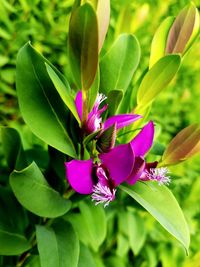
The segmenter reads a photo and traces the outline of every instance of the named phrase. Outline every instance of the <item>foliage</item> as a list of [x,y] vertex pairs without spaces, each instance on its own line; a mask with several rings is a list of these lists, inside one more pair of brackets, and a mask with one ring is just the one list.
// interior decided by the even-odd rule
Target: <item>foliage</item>
[[[95,141],[99,151],[110,149],[116,136],[116,124],[102,133],[98,131],[88,135],[81,141],[80,129],[94,105],[98,90],[107,96],[108,109],[105,117],[120,113],[134,112],[144,115],[142,119],[117,133],[116,143],[127,143],[133,138],[147,119],[152,119],[156,125],[156,142],[147,157],[148,161],[160,160],[160,165],[171,165],[184,160],[199,151],[199,119],[197,115],[199,111],[199,63],[197,59],[199,55],[197,34],[198,28],[198,14],[194,5],[184,1],[177,3],[171,1],[143,1],[136,3],[118,0],[106,1],[103,7],[96,1],[77,1],[59,1],[33,0],[7,1],[1,0],[0,57],[1,140],[0,147],[0,218],[0,266],[79,266],[97,267],[128,266],[198,266],[200,236],[198,232],[200,211],[199,204],[199,158],[195,157],[179,165],[170,167],[172,181],[168,188],[149,182],[138,182],[133,186],[121,185],[118,191],[116,200],[107,208],[94,204],[88,196],[75,193],[66,181],[64,163],[76,158],[88,160]],[[81,121],[74,101],[76,94],[82,88],[83,106],[83,117]],[[188,223],[191,237],[191,242],[188,258],[181,246],[166,230],[178,239],[188,251],[189,243]],[[108,32],[106,37],[110,11],[109,4],[111,4],[111,17]],[[16,56],[20,47],[22,47],[17,56],[17,72],[15,76]],[[185,33],[187,37],[186,44],[181,41]],[[180,29],[177,37],[173,35],[176,28]],[[157,53],[155,43],[159,43],[159,49]],[[103,23],[103,13],[107,22]],[[15,80],[17,88],[15,92]]]

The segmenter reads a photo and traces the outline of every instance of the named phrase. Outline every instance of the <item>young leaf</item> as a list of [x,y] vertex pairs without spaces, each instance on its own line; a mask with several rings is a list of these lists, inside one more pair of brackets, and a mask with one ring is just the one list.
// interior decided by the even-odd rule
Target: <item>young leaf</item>
[[11,170],[15,169],[19,170],[25,168],[27,165],[26,157],[23,149],[19,133],[13,128],[5,127],[1,127],[0,132],[1,130],[1,133],[2,145],[6,160],[8,165]]
[[63,101],[72,113],[78,122],[79,123],[80,123],[80,119],[77,112],[75,104],[75,101],[70,90],[70,89],[69,85],[67,88],[65,85],[52,68],[46,63],[45,63],[47,71],[55,87]]
[[168,17],[161,23],[154,36],[151,45],[151,50],[150,55],[149,68],[150,68],[161,58],[165,55],[165,51],[167,38],[170,28],[174,20],[174,18],[172,17]]
[[58,220],[52,224],[51,227],[38,225],[36,227],[36,234],[40,259],[41,267],[59,267],[63,266],[77,267],[79,254],[79,241],[75,232],[70,223],[63,220]]
[[[20,49],[17,58],[17,78],[16,82],[19,104],[22,115],[24,119],[34,134],[53,147],[72,157],[76,156],[75,148],[67,132],[67,126],[66,122],[67,112],[63,102],[54,87],[46,71],[45,62],[52,65],[38,53],[33,48],[28,42],[25,46]],[[51,66],[60,78],[62,79],[62,75],[52,66]]]
[[185,128],[176,135],[172,140],[164,152],[162,159],[162,160],[159,164],[159,166],[163,166],[176,164],[185,160],[200,152],[200,127],[198,124],[194,124]]
[[40,170],[35,163],[33,163],[21,171],[15,171],[11,173],[10,178],[10,184],[13,191],[16,197],[20,204],[30,211],[39,216],[53,218],[60,216],[64,214],[69,210],[71,206],[71,202],[61,197],[57,191],[50,187]]
[[87,3],[83,5],[76,8],[73,12],[71,16],[69,28],[69,56],[71,67],[72,73],[74,77],[75,82],[79,88],[81,88],[84,90],[88,90],[91,86],[95,78],[96,73],[98,65],[98,29],[96,13],[90,4]]
[[108,128],[104,131],[100,135],[96,143],[97,149],[99,152],[104,153],[108,152],[114,147],[116,138],[116,127],[117,127],[116,123],[114,124]]
[[102,48],[105,37],[108,29],[110,17],[110,0],[99,0],[97,6],[97,11],[98,27],[99,39],[99,43],[98,48],[100,53],[101,48]]
[[176,18],[169,32],[166,45],[166,54],[177,53],[182,53],[184,50],[193,32],[195,24],[196,13],[196,9],[194,5],[194,4],[191,3],[183,9]]
[[138,182],[134,186],[130,187],[126,186],[120,186],[121,189],[128,194],[148,211],[164,228],[178,240],[182,243],[186,250],[188,251],[190,240],[190,236],[188,227],[185,219],[181,209],[179,205],[171,191],[165,186],[160,186],[153,182],[149,182],[145,183]]
[[169,83],[173,78],[178,70],[179,67],[181,62],[181,59],[179,55],[167,55],[159,60],[147,73],[144,77],[142,81],[138,90],[137,97],[137,106],[135,111],[137,114],[138,110],[143,110],[152,103],[152,102],[157,96]]
[[102,91],[106,94],[111,90],[119,89],[125,92],[127,88],[130,83],[134,73],[139,63],[140,57],[140,47],[136,37],[130,34],[121,34],[118,38],[114,43],[110,49],[105,55],[102,59],[100,63],[100,87]]

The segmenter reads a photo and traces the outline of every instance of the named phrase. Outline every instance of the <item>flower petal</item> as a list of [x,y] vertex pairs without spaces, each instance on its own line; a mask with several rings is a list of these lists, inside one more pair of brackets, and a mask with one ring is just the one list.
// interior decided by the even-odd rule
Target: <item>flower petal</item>
[[131,174],[126,181],[128,183],[131,185],[132,185],[137,182],[138,178],[139,179],[143,172],[145,168],[145,160],[141,157],[136,157],[135,159],[135,163]]
[[92,193],[93,186],[94,184],[92,179],[92,175],[93,163],[92,159],[88,159],[90,160],[73,160],[69,162],[65,162],[66,172],[66,176],[69,183],[73,189],[77,192],[81,194],[88,194]]
[[83,106],[82,95],[82,91],[78,91],[78,92],[75,99],[75,103],[76,107],[80,120],[82,120],[82,112]]
[[110,177],[113,181],[115,185],[116,186],[124,182],[131,173],[133,168],[134,162],[134,154],[130,144],[126,144],[124,145],[120,145],[114,148],[110,151],[107,153],[103,153],[99,155],[99,157],[102,163],[103,167],[105,167],[108,169]]
[[134,152],[135,155],[138,156],[144,156],[151,147],[153,142],[154,132],[154,125],[152,121],[151,121],[145,125],[139,133],[130,143]]
[[108,118],[104,123],[104,129],[106,129],[113,125],[115,122],[117,126],[117,129],[119,129],[129,125],[135,121],[141,118],[142,116],[135,114],[118,114],[120,115],[115,115]]

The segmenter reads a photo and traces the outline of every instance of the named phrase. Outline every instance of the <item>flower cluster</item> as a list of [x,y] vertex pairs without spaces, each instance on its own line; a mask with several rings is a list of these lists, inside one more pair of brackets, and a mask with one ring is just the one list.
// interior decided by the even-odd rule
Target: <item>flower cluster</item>
[[[154,123],[150,120],[133,139],[128,143],[115,146],[110,148],[109,151],[98,153],[97,157],[94,156],[87,160],[81,160],[75,159],[65,163],[66,169],[66,176],[69,183],[75,191],[81,194],[91,194],[92,200],[96,202],[96,204],[102,203],[106,206],[115,199],[116,189],[117,186],[124,182],[133,185],[139,180],[142,181],[148,181],[150,180],[157,181],[159,185],[165,184],[169,184],[170,180],[167,168],[157,168],[157,162],[146,163],[145,156],[153,144],[154,132]],[[91,111],[88,115],[88,119],[83,127],[85,134],[90,134],[98,130],[101,130],[101,134],[114,125],[115,125],[117,130],[126,126],[141,118],[141,115],[127,114],[113,115],[103,122],[102,121],[101,115],[107,108],[107,104],[100,108],[100,104],[106,99],[103,95],[99,94]],[[80,119],[82,119],[82,108],[83,104],[82,97],[82,93],[78,92],[75,101],[76,106]]]

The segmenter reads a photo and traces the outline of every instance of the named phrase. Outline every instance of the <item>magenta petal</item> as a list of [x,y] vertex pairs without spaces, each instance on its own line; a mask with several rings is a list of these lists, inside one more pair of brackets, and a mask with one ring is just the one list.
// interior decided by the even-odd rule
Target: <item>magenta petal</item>
[[142,174],[144,170],[146,165],[145,160],[141,157],[136,157],[135,159],[135,163],[131,174],[126,181],[128,183],[131,185],[132,185],[137,182],[137,181],[140,177]]
[[117,129],[119,129],[129,125],[135,121],[141,118],[142,116],[135,114],[118,114],[120,115],[115,115],[108,118],[104,123],[104,129],[106,129],[113,125],[115,122],[117,126]]
[[113,181],[115,185],[116,186],[120,184],[127,179],[131,173],[133,168],[134,162],[134,154],[130,144],[126,144],[124,145],[120,145],[114,148],[110,151],[107,153],[103,153],[99,155],[99,157],[102,163],[103,167],[107,168],[109,172],[110,177]]
[[153,142],[154,132],[154,125],[152,121],[151,121],[145,125],[139,133],[130,143],[134,152],[135,156],[144,156],[151,147]]
[[82,93],[83,92],[79,91],[78,92],[75,99],[75,103],[76,107],[80,120],[82,120],[82,114],[83,104],[82,97]]
[[88,159],[90,160],[73,160],[69,162],[65,162],[66,172],[66,176],[69,183],[73,189],[77,192],[81,194],[88,194],[92,193],[92,189],[94,184],[92,179],[92,175],[93,163],[92,159]]

